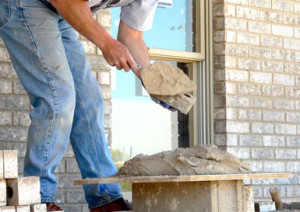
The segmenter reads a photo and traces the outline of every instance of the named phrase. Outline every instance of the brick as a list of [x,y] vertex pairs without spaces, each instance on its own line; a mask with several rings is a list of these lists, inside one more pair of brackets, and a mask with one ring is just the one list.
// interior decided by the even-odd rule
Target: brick
[[249,72],[247,71],[232,70],[228,69],[227,71],[226,69],[226,80],[232,81],[243,82],[247,82],[249,79]]
[[295,85],[295,77],[291,75],[278,74],[274,74],[274,84],[283,85],[287,85],[291,86]]
[[250,47],[250,57],[260,58],[271,59],[272,57],[272,53],[271,49],[267,48],[255,47]]
[[12,125],[12,113],[7,111],[0,111],[0,125]]
[[261,62],[258,60],[246,58],[241,58],[239,59],[238,60],[238,68],[240,69],[253,70],[257,70],[257,71],[261,70]]
[[243,146],[250,146],[248,147],[257,146],[262,146],[262,136],[252,135],[240,135],[240,145]]
[[255,72],[251,72],[250,75],[250,82],[257,83],[263,83],[268,84],[272,83],[272,75],[271,73]]
[[1,83],[0,90],[0,94],[11,94],[12,92],[12,84],[11,80],[5,79],[1,79],[0,77],[0,85]]
[[264,22],[250,21],[249,20],[248,25],[249,32],[252,32],[266,34],[271,34],[271,24],[266,23]]
[[274,108],[280,110],[294,110],[295,108],[295,102],[292,100],[281,99],[277,98],[278,99],[274,99],[273,102]]
[[111,72],[99,72],[98,82],[102,85],[109,85],[111,84],[110,73]]
[[263,85],[262,88],[262,95],[265,96],[282,97],[284,97],[285,93],[284,92],[284,86],[272,85]]
[[36,204],[41,202],[40,189],[40,184],[39,177],[22,177],[20,178],[7,180],[7,185],[8,189],[12,191],[10,196],[9,194],[7,199],[8,205],[27,205]]
[[15,150],[4,150],[3,153],[4,169],[3,167],[4,174],[4,178],[6,179],[17,178],[18,176],[18,152]]
[[251,131],[252,133],[265,134],[273,134],[274,132],[274,124],[268,123],[256,122],[251,124]]
[[238,135],[234,134],[227,134],[227,146],[237,146],[238,144]]
[[262,64],[262,70],[266,72],[283,72],[283,64],[282,62],[272,61],[263,61]]
[[225,27],[226,29],[239,30],[247,30],[247,22],[248,21],[234,18],[226,18],[225,21]]
[[300,88],[298,87],[286,87],[286,97],[293,98],[299,98],[300,96]]
[[226,142],[227,144],[226,140],[228,140],[225,138],[227,138],[225,134],[218,134],[214,136],[214,144],[219,147],[224,146],[226,146]]
[[239,94],[243,94],[258,95],[260,96],[262,94],[261,90],[262,86],[260,85],[252,84],[240,83],[239,82],[238,87]]
[[54,201],[56,203],[62,205],[60,204],[65,203],[65,195],[64,191],[66,190],[63,189],[58,189],[55,196]]
[[280,47],[280,49],[283,45],[283,41],[282,38],[271,36],[262,35],[261,38],[261,44],[262,46],[275,47]]
[[264,135],[263,138],[263,146],[270,147],[281,147],[285,146],[285,137],[283,136],[276,136],[268,135]]
[[226,102],[227,100],[226,105],[229,107],[249,107],[249,99],[248,97],[240,96],[227,96]]
[[226,119],[229,120],[233,120],[237,119],[237,109],[233,108],[226,108]]
[[18,141],[16,142],[22,141],[26,141],[27,139],[27,129],[25,129],[17,127],[0,127],[0,140],[3,141]]
[[30,206],[28,205],[26,206],[16,206],[16,212],[32,212],[30,210]]
[[289,135],[295,135],[297,134],[297,130],[296,125],[286,124],[275,124],[275,132],[276,134]]
[[81,41],[81,43],[82,43],[85,50],[86,54],[96,54],[96,45],[90,42],[86,41]]
[[273,149],[265,148],[253,148],[251,152],[251,158],[254,159],[274,159],[274,153]]
[[286,196],[288,197],[292,197],[299,196],[300,194],[300,186],[298,185],[293,185],[291,186],[286,186]]
[[234,31],[226,30],[225,35],[225,41],[228,42],[234,42],[235,44],[237,37],[237,33]]
[[260,14],[259,10],[251,8],[244,7],[238,6],[237,8],[236,6],[237,13],[236,11],[236,16],[238,17],[245,18],[249,19],[256,20],[260,19]]
[[225,42],[225,31],[215,31],[214,34],[214,41],[217,42]]
[[300,112],[287,112],[287,122],[296,123],[300,123]]
[[13,64],[7,63],[1,63],[0,70],[0,77],[9,78],[17,78],[17,75],[12,65]]
[[285,120],[285,113],[280,111],[275,111],[271,110],[273,111],[264,111],[263,114],[263,121],[276,122],[284,122]]
[[294,30],[294,34],[295,38],[300,38],[300,28],[295,28]]
[[295,54],[296,60],[296,62],[300,62],[300,52],[296,52]]
[[30,108],[29,105],[29,100],[27,96],[1,96],[0,94],[0,111],[1,109],[8,110],[27,110]]
[[293,27],[280,25],[272,25],[272,34],[280,36],[289,37],[293,37],[294,31]]
[[298,136],[287,136],[286,139],[286,143],[287,147],[300,147],[300,137]]
[[271,109],[272,109],[272,99],[264,98],[251,98],[250,101],[250,106],[253,108]]
[[295,59],[295,52],[290,51],[281,49],[273,49],[272,51],[272,55],[273,59],[278,60],[290,61],[294,61]]
[[296,63],[285,63],[285,71],[286,73],[297,74],[299,75],[300,73],[300,64]]
[[243,32],[238,32],[237,35],[237,43],[243,44],[258,45],[259,45],[259,39],[260,39],[258,35],[256,34],[249,33]]
[[239,119],[242,120],[254,121],[258,121],[262,119],[262,112],[257,110],[246,110],[243,109],[239,110]]
[[226,118],[226,111],[223,107],[222,109],[215,109],[214,112],[214,119],[217,120],[221,120]]
[[215,128],[214,126],[215,130],[215,132],[218,133],[225,133],[226,131],[226,121],[219,121],[215,120],[214,124]]
[[260,16],[261,20],[267,21],[273,23],[282,23],[283,19],[283,17],[282,13],[271,11],[260,11]]
[[249,133],[250,131],[250,124],[247,122],[228,121],[227,120],[226,131],[226,132],[233,133]]
[[264,172],[285,172],[285,163],[280,161],[267,161],[263,162],[264,164]]
[[80,180],[81,178],[80,174],[71,175],[67,175],[66,174],[62,175],[58,175],[57,178],[58,184],[58,188],[62,189],[66,189],[81,188],[81,186],[77,186],[73,185],[73,182],[76,180]]
[[27,93],[23,86],[19,80],[15,80],[13,83],[13,92],[14,94],[27,95]]
[[284,47],[285,49],[300,50],[300,40],[293,39],[287,38],[285,38],[284,41]]
[[22,126],[26,127],[30,126],[31,121],[29,116],[29,112],[14,112],[13,117],[13,125],[18,126]]
[[275,149],[275,158],[278,159],[283,159],[288,160],[288,159],[292,160],[293,159],[297,159],[297,150],[293,149],[289,149],[285,148],[286,149]]
[[262,8],[260,7],[265,8],[271,8],[271,0],[259,0],[261,1],[254,0],[250,0],[249,3],[250,7],[251,6],[257,7]]
[[47,210],[46,204],[34,204],[30,206],[31,211],[29,212],[46,212]]
[[85,203],[85,198],[84,193],[81,188],[80,190],[78,189],[74,189],[66,191],[66,203],[72,203],[70,204],[79,203]]
[[80,171],[78,167],[77,163],[75,159],[67,159],[66,162],[66,167],[67,167],[66,169],[67,173],[80,173]]
[[293,3],[292,1],[280,0],[275,0],[277,1],[272,1],[272,9],[276,10],[280,10],[288,12],[293,12]]

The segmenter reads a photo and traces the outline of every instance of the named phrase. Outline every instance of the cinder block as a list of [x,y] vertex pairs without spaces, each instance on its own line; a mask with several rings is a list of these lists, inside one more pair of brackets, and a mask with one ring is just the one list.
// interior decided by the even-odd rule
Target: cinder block
[[17,178],[18,176],[18,156],[17,158],[18,152],[15,150],[4,150],[3,152],[4,170],[4,178],[7,179]]
[[3,206],[5,207],[0,207],[0,211],[3,212],[16,212],[15,206]]
[[16,212],[30,212],[30,206],[28,205],[24,206],[16,206]]
[[46,204],[33,204],[35,205],[31,205],[31,211],[29,212],[47,212],[47,209]]
[[6,180],[2,179],[0,179],[0,206],[6,206],[7,202],[6,197],[7,197],[7,193]]
[[[251,187],[245,187],[242,180],[233,180],[231,181],[220,181],[202,182],[158,183],[135,183],[132,185],[133,193],[133,206],[135,212],[155,211],[174,212],[184,212],[182,211],[197,212],[201,211],[210,212],[241,212],[239,211],[248,212],[254,212],[254,207],[249,204],[254,204],[253,201],[252,191]],[[247,197],[243,195],[249,195]]]
[[8,191],[7,204],[11,206],[14,205],[14,206],[19,205],[29,205],[39,203],[41,202],[40,191],[40,184],[39,177],[33,176],[35,177],[23,177],[15,179],[11,179],[7,180],[7,187]]

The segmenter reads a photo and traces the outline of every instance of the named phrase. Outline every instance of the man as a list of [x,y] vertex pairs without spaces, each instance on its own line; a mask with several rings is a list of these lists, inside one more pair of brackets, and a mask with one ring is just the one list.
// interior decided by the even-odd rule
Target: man
[[[158,0],[92,0],[88,2],[84,0],[0,0],[0,34],[7,48],[17,74],[28,94],[33,108],[30,112],[31,124],[28,135],[28,140],[24,171],[24,176],[40,176],[42,202],[47,203],[48,211],[60,211],[60,208],[53,203],[58,184],[53,174],[64,155],[70,138],[70,140],[83,178],[93,178],[113,176],[116,170],[106,143],[104,130],[102,125],[103,113],[103,101],[99,86],[87,62],[84,50],[78,38],[74,28],[99,47],[108,63],[126,71],[133,70],[139,77],[137,65],[145,66],[150,65],[146,47],[143,40],[143,31],[151,28],[152,21]],[[106,185],[90,185],[84,186],[86,200],[92,212],[119,210],[130,210],[131,208],[122,198],[119,184],[110,184]],[[96,12],[107,6],[122,6],[118,40],[114,40],[93,18],[91,10]]]

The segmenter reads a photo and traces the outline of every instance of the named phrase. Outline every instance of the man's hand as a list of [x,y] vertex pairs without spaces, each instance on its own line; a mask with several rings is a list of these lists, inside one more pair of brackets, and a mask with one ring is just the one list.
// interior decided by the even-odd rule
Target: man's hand
[[51,3],[56,9],[65,19],[68,23],[89,40],[101,49],[105,58],[110,65],[115,66],[119,69],[123,69],[127,71],[131,68],[138,77],[139,75],[137,65],[133,59],[127,48],[120,42],[115,40],[107,33],[103,27],[101,27],[93,17],[87,2],[86,0],[51,0]]
[[128,49],[120,42],[116,40],[112,39],[103,47],[102,51],[103,55],[108,63],[112,66],[116,66],[118,70],[124,69],[127,73],[131,68],[135,74],[139,77],[140,77],[140,75],[138,71],[137,65],[131,55]]

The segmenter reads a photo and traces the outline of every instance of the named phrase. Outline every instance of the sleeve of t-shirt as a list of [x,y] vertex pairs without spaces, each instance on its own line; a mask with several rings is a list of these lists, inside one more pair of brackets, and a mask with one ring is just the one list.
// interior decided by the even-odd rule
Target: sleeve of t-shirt
[[138,30],[139,31],[145,31],[151,29],[152,27],[154,16],[158,2],[160,0],[136,0],[131,3],[121,8],[121,14],[120,16],[121,20],[134,29]]

